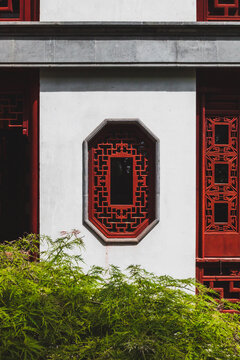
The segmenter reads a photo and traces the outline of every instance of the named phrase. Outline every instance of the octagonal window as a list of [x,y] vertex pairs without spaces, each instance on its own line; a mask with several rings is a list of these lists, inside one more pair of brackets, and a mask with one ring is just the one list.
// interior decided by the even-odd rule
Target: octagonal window
[[106,242],[137,242],[158,222],[157,205],[157,166],[158,162],[157,157],[158,139],[138,120],[105,120],[97,130],[89,136],[85,142],[85,156],[87,176],[86,181],[85,222]]

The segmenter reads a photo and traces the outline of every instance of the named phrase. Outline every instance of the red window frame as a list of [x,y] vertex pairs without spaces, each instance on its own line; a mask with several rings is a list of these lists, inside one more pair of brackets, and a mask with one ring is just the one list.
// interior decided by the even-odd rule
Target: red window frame
[[[88,212],[87,216],[90,222],[105,238],[116,242],[121,239],[131,240],[135,241],[148,227],[152,225],[156,218],[156,200],[155,195],[156,185],[155,181],[156,175],[156,146],[157,140],[147,133],[145,129],[141,128],[138,122],[134,121],[110,121],[104,127],[88,141]],[[111,158],[132,158],[132,165],[133,193],[132,202],[128,204],[111,204]]]
[[[0,16],[0,21],[39,21],[39,0],[18,0],[19,2],[19,16],[14,18],[10,16],[13,10],[13,4],[12,0],[8,0],[8,4],[3,6],[1,6],[1,0],[0,1],[0,14],[5,12],[6,16],[7,17],[1,18]],[[9,17],[7,16],[9,13]]]
[[23,136],[28,136],[30,141],[30,177],[29,181],[30,191],[30,211],[31,215],[29,232],[35,233],[39,233],[39,134],[39,73],[37,70],[21,71],[0,70],[0,76],[1,80],[0,85],[0,93],[21,93],[24,98],[24,104]]
[[232,0],[232,3],[225,3],[224,5],[224,0],[197,0],[197,21],[240,21],[240,1],[238,0]]

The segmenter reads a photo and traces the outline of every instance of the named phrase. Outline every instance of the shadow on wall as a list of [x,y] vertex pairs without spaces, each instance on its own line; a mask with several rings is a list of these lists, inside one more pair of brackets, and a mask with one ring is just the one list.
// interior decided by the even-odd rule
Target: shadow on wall
[[116,92],[125,91],[145,91],[188,92],[196,92],[195,79],[195,71],[187,69],[132,69],[97,69],[87,68],[85,69],[72,69],[66,70],[60,69],[41,70],[40,81],[40,90],[43,92],[66,92],[83,91],[87,92],[102,91]]

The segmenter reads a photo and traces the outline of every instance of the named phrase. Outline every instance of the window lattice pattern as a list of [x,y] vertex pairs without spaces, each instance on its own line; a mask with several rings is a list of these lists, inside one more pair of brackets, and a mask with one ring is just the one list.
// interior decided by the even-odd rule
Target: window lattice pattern
[[239,95],[231,94],[232,89],[224,88],[224,92],[215,92],[216,85],[214,80],[213,90],[208,86],[208,92],[201,94],[199,99],[201,104],[201,115],[199,125],[199,191],[199,221],[197,251],[197,279],[206,286],[216,291],[221,298],[227,299],[233,302],[240,300],[240,257],[239,212],[239,122],[240,100]]
[[0,11],[4,12],[4,11],[8,12],[12,12],[13,10],[13,5],[12,0],[0,0]]
[[205,13],[206,20],[239,20],[240,18],[240,5],[239,0],[207,0],[206,3],[206,15]]
[[24,6],[22,0],[0,0],[0,19],[5,20],[9,19],[13,19],[20,20],[21,18],[21,14],[20,7]]
[[[92,166],[92,171],[90,185],[90,192],[89,201],[90,217],[106,236],[111,237],[134,237],[144,229],[149,224],[151,216],[151,210],[149,210],[149,199],[150,195],[149,184],[149,171],[154,151],[148,139],[144,139],[142,134],[138,133],[137,128],[130,128],[126,131],[124,128],[107,131],[99,137],[93,145],[90,145],[90,169]],[[133,192],[132,203],[121,205],[111,204],[111,159],[116,157],[123,158],[132,159],[133,169]]]
[[216,291],[220,296],[222,298],[228,299],[232,301],[239,301],[240,297],[240,262],[232,262],[215,261],[215,262],[199,263],[200,271],[200,281],[206,286]]
[[24,114],[24,99],[22,94],[18,93],[8,93],[4,94],[0,93],[0,129],[9,128],[22,128],[23,134],[27,135],[28,133],[28,123],[25,119]]
[[[206,116],[205,156],[205,167],[204,171],[205,177],[205,231],[210,232],[214,232],[219,231],[224,232],[231,231],[238,231],[238,116]],[[226,183],[216,183],[216,164],[226,164],[229,168]],[[220,222],[216,221],[214,211],[216,204],[226,204],[227,208],[227,221],[221,224]],[[226,144],[218,144],[216,132],[219,125],[227,128],[228,139]]]

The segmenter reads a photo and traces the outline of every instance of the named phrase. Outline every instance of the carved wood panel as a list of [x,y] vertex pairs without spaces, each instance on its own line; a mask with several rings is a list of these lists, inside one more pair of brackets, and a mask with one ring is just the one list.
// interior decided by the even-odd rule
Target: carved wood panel
[[215,94],[209,87],[209,92],[199,94],[199,115],[198,130],[199,134],[198,165],[198,184],[199,188],[198,209],[197,279],[205,285],[215,290],[223,297],[237,302],[240,297],[240,249],[239,216],[239,132],[240,110],[240,95],[231,95],[228,90],[221,92],[219,88]]
[[0,0],[0,21],[29,21],[33,20],[37,21],[39,17],[39,0]]
[[155,167],[154,161],[155,157],[155,144],[151,142],[147,136],[139,130],[138,126],[130,125],[120,125],[118,124],[104,130],[89,146],[89,218],[108,238],[134,238],[148,226],[152,220],[154,215]]
[[[238,232],[238,227],[239,223],[238,218],[238,205],[239,201],[238,192],[238,130],[239,119],[238,116],[222,116],[206,115],[205,120],[204,147],[204,185],[203,185],[205,209],[205,219],[204,223],[206,232]],[[216,219],[216,208],[220,211],[224,211],[221,207],[225,206],[226,210],[226,219]],[[226,139],[220,139],[221,135],[226,137]],[[226,143],[220,143],[221,141]]]
[[239,21],[240,19],[240,5],[239,0],[198,0],[198,20],[201,21],[205,20],[206,21]]

